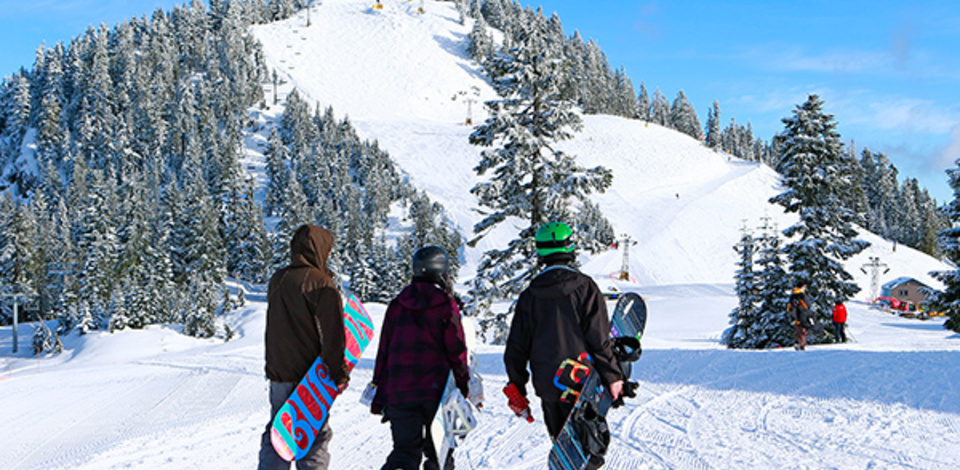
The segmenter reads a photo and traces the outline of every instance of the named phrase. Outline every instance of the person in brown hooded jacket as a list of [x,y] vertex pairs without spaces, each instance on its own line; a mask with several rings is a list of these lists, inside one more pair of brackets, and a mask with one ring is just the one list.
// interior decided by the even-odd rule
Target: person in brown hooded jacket
[[[342,301],[327,262],[334,243],[333,234],[328,230],[314,225],[303,225],[296,230],[291,241],[291,264],[277,271],[270,280],[267,297],[268,302],[265,341],[266,376],[270,381],[269,400],[271,404],[271,416],[261,440],[258,470],[289,469],[291,464],[283,460],[274,450],[269,436],[274,417],[318,356],[322,357],[341,393],[346,389],[349,378],[344,360],[345,336]],[[319,434],[313,447],[306,456],[297,462],[297,469],[327,469],[330,461],[327,447],[332,436],[328,420]]]

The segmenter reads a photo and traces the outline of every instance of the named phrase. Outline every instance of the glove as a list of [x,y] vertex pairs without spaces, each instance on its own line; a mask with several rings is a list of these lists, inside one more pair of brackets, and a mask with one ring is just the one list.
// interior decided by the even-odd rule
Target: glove
[[470,397],[469,388],[470,387],[457,385],[458,390],[463,397],[466,398]]
[[513,412],[519,417],[526,419],[527,422],[532,423],[534,419],[529,407],[529,402],[526,398],[520,391],[514,383],[510,382],[503,390],[508,398],[508,405]]

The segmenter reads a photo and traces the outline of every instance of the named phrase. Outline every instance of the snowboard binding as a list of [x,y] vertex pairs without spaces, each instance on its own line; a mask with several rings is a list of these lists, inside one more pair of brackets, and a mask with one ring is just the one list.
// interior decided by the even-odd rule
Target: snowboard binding
[[613,350],[617,358],[624,377],[624,382],[621,395],[611,404],[612,408],[619,408],[625,404],[625,398],[634,398],[637,396],[636,392],[639,387],[639,383],[630,380],[632,369],[632,363],[640,359],[642,352],[641,344],[639,339],[635,337],[618,337],[613,339]]

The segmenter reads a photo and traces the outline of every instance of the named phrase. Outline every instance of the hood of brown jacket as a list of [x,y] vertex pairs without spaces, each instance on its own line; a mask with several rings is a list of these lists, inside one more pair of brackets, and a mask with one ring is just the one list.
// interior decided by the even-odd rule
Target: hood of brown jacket
[[297,229],[291,241],[291,266],[311,266],[328,273],[327,262],[334,243],[333,233],[324,228],[313,225],[303,225]]

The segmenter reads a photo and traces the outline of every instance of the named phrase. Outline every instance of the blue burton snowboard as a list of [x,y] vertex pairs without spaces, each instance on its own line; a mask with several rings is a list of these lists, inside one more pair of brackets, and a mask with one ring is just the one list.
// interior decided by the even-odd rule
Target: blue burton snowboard
[[[564,396],[577,402],[551,450],[548,461],[550,470],[591,470],[602,467],[610,437],[605,418],[608,411],[615,404],[609,391],[602,385],[599,374],[593,374],[588,356],[566,359],[558,371],[554,382],[564,392]],[[646,305],[642,297],[633,292],[627,292],[620,297],[611,319],[611,336],[616,354],[625,378],[623,396],[632,397],[636,395],[637,384],[629,381],[633,363],[639,359],[641,351],[640,344],[647,317]],[[622,404],[622,396],[616,405]]]

